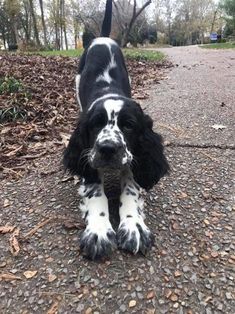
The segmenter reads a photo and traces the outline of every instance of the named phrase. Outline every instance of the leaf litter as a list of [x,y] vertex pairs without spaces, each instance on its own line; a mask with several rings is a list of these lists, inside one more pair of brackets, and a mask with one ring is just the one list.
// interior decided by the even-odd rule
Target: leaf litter
[[[49,154],[52,154],[65,146],[77,120],[79,108],[76,102],[74,79],[78,62],[77,58],[62,57],[58,56],[52,57],[47,57],[27,55],[9,54],[2,54],[0,61],[0,77],[12,77],[20,82],[21,88],[15,93],[0,93],[0,116],[1,130],[0,130],[1,142],[0,147],[1,151],[0,164],[1,178],[12,177],[16,179],[20,178],[26,171],[30,171],[29,162]],[[150,85],[156,83],[164,77],[164,69],[173,66],[168,60],[156,61],[141,61],[127,59],[127,67],[132,80],[131,84],[134,99],[139,100],[148,98],[148,94],[146,90]],[[25,113],[16,119],[9,120],[4,120],[1,113],[11,110],[12,108]]]

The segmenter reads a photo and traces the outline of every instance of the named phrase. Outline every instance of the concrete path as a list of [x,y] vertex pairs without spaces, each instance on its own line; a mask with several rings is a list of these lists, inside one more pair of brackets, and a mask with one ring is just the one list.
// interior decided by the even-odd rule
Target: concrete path
[[[0,212],[0,225],[10,224],[19,227],[20,253],[15,257],[9,250],[9,234],[0,234],[0,313],[24,313],[53,314],[92,313],[97,314],[141,313],[217,314],[234,312],[235,261],[233,184],[234,154],[233,118],[235,81],[235,50],[223,51],[202,50],[197,47],[163,49],[176,65],[168,74],[169,78],[152,88],[151,97],[143,106],[154,119],[155,128],[164,135],[167,155],[171,166],[171,175],[165,178],[151,191],[145,195],[147,223],[156,236],[156,245],[147,257],[130,255],[119,251],[115,252],[110,259],[103,263],[88,262],[79,254],[78,243],[83,227],[78,208],[77,186],[71,181],[65,180],[60,162],[61,154],[50,156],[35,162],[36,171],[16,182],[2,182],[0,197],[3,205]],[[16,276],[15,280],[2,277],[4,275]],[[222,129],[215,130],[214,125],[223,125]]]
[[[156,121],[160,121],[160,129],[166,136],[167,141],[173,141],[179,143],[189,143],[194,145],[223,146],[234,146],[234,134],[235,94],[235,49],[225,50],[217,50],[203,49],[196,46],[160,49],[167,54],[176,66],[168,75],[168,80],[162,83],[160,89],[158,85],[152,94],[153,98],[150,100],[151,110]],[[212,126],[215,125],[222,125],[227,128],[216,131]]]

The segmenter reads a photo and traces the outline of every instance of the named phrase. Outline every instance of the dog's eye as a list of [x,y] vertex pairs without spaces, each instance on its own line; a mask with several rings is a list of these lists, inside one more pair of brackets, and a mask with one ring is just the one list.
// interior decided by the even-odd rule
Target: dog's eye
[[93,117],[90,122],[90,124],[89,122],[91,128],[96,129],[100,129],[104,126],[106,121],[105,122],[105,117],[102,115],[98,115],[94,117]]
[[123,130],[129,132],[133,130],[135,126],[133,122],[131,121],[125,121],[125,123],[123,123]]

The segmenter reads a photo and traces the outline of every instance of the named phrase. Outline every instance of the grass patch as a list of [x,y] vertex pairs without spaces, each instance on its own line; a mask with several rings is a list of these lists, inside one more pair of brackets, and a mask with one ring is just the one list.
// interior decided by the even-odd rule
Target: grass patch
[[15,122],[15,121],[20,119],[21,120],[25,120],[27,116],[27,112],[23,109],[22,110],[19,106],[15,106],[13,107],[12,107],[0,109],[0,123],[9,122]]
[[0,78],[0,94],[5,94],[18,93],[16,92],[22,91],[23,87],[22,83],[18,80],[13,77],[2,77],[4,78]]
[[142,60],[145,61],[160,61],[165,58],[165,56],[162,52],[150,50],[134,49],[123,49],[124,56],[129,59],[140,61]]
[[235,43],[216,43],[212,44],[208,44],[198,46],[201,48],[210,49],[235,49]]
[[82,55],[83,51],[83,49],[72,49],[68,50],[58,50],[44,51],[40,51],[29,53],[32,54],[39,54],[43,56],[56,56],[73,57],[80,57]]
[[21,81],[13,77],[9,77],[8,76],[4,77],[0,77],[0,95],[5,95],[6,97],[4,102],[0,107],[0,124],[6,122],[13,122],[17,120],[21,119],[25,120],[27,116],[27,113],[25,109],[21,108],[24,103],[28,101],[28,100],[31,96],[25,89]]
[[[159,61],[163,59],[165,57],[163,53],[156,51],[149,50],[135,49],[123,49],[124,56],[129,59],[136,60],[155,61]],[[76,57],[80,57],[83,51],[83,49],[73,49],[71,50],[67,50],[59,51],[53,50],[55,51],[41,51],[30,53],[31,54],[39,54],[43,56],[57,56]]]

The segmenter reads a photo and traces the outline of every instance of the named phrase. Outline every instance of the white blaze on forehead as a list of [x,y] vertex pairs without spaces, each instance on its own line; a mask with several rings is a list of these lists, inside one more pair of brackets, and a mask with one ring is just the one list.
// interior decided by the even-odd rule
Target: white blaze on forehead
[[108,120],[109,120],[113,119],[111,117],[111,113],[114,112],[115,114],[119,113],[119,112],[122,108],[124,104],[123,100],[119,100],[109,99],[104,102],[104,107],[106,111],[108,116]]

